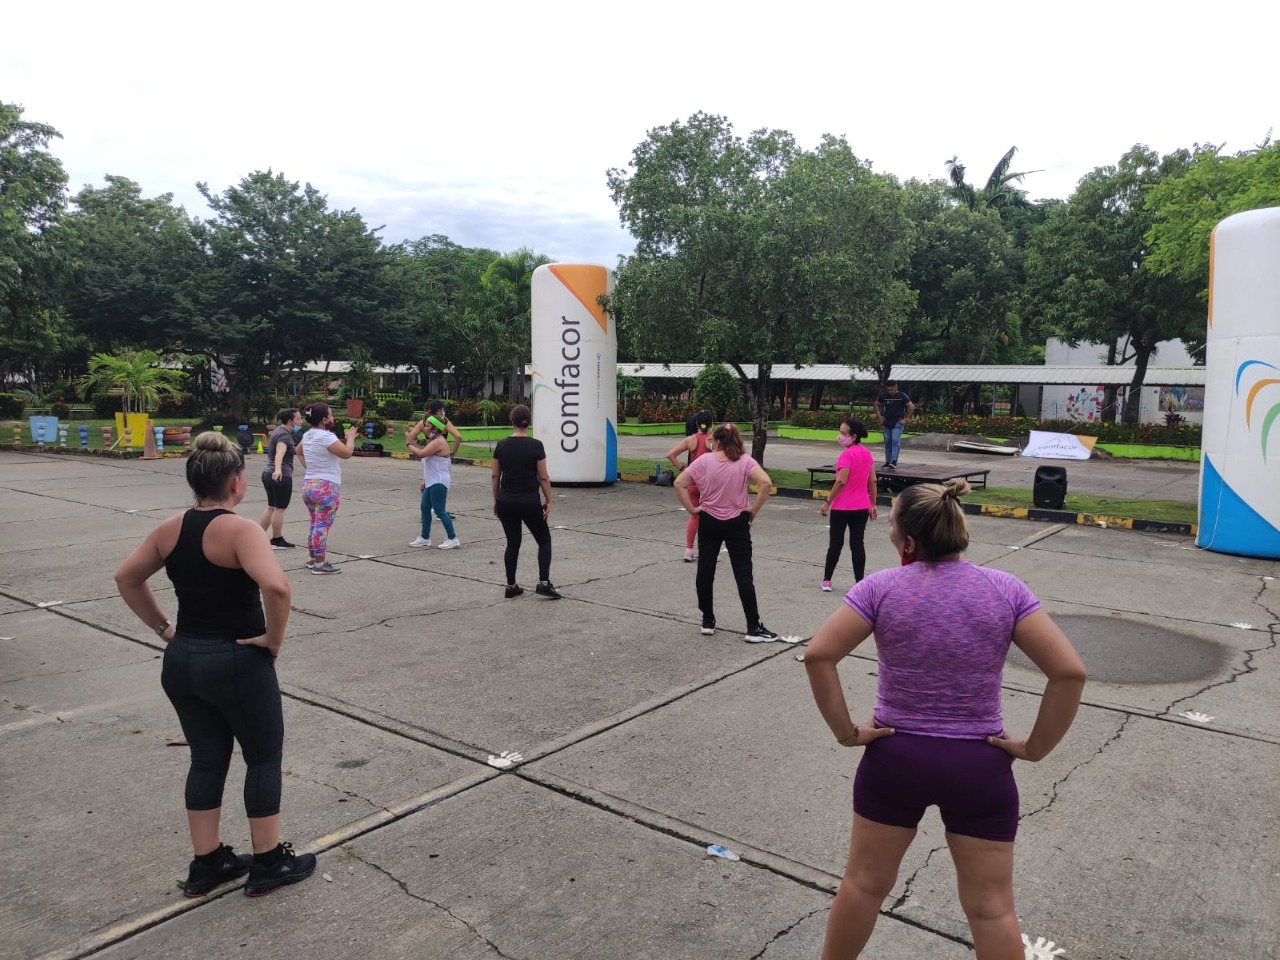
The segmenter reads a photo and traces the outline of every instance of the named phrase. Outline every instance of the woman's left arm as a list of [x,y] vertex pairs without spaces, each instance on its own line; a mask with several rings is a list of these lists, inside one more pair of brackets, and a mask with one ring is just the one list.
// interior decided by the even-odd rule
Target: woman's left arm
[[757,491],[754,501],[749,507],[747,512],[753,521],[766,501],[772,493],[773,488],[771,479],[763,468],[757,465],[752,471],[748,478],[757,484]]
[[892,734],[894,729],[875,727],[874,722],[860,726],[852,721],[836,665],[872,633],[873,627],[861,615],[844,603],[826,619],[811,641],[804,654],[804,664],[816,705],[838,742],[844,746],[864,745],[874,739]]
[[872,458],[869,455],[867,459],[868,473],[868,494],[870,506],[869,509],[869,519],[874,521],[878,519],[878,513],[877,500],[878,494],[876,474]]
[[[144,540],[121,564],[115,574],[115,582],[122,598],[133,613],[154,632],[169,621],[161,609],[148,583],[149,578],[164,566],[164,558],[160,553],[158,544],[160,527],[150,533]],[[170,623],[159,635],[166,643],[173,637],[174,627]]]
[[497,507],[502,471],[500,460],[495,456],[492,462],[491,473],[491,484],[494,514],[497,514]]
[[542,513],[544,520],[548,517],[551,509],[552,499],[552,491],[545,458],[537,461],[537,472],[544,500],[542,509]]

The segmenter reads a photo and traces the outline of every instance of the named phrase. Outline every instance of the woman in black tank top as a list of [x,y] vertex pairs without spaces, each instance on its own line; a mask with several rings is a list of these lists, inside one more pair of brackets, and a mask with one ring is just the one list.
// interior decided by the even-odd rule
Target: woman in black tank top
[[[211,431],[197,436],[186,465],[187,481],[196,495],[197,507],[161,523],[121,565],[114,578],[127,605],[165,644],[161,682],[177,713],[192,754],[185,790],[187,817],[195,855],[183,890],[188,897],[203,896],[220,884],[250,874],[244,892],[255,897],[310,876],[317,862],[313,854],[296,854],[279,839],[283,718],[275,662],[282,645],[292,591],[261,527],[232,513],[248,490],[243,456],[224,435]],[[235,741],[239,743],[246,766],[244,798],[254,856],[239,855],[221,841],[220,823],[223,788]],[[177,602],[176,626],[166,617],[147,581],[163,567],[173,584]]]

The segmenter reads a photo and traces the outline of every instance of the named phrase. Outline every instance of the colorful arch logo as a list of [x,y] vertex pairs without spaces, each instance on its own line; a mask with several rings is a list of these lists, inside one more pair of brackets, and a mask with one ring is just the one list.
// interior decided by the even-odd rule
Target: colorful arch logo
[[[1254,380],[1248,390],[1245,401],[1245,414],[1246,426],[1252,431],[1252,413],[1260,392],[1268,386],[1280,385],[1280,378],[1261,376]],[[1268,408],[1261,421],[1260,441],[1263,460],[1266,461],[1269,431],[1280,416],[1280,401]],[[1246,372],[1253,366],[1275,370],[1280,369],[1272,364],[1257,360],[1249,360],[1240,364],[1237,370],[1235,380],[1235,394],[1239,397]],[[1256,377],[1264,371],[1258,370],[1252,375]]]

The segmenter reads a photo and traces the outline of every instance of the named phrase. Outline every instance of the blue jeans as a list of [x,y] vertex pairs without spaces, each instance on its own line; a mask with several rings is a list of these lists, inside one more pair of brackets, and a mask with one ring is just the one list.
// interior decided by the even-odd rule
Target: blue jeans
[[421,516],[421,538],[430,539],[433,510],[440,519],[444,527],[447,538],[452,539],[456,537],[452,519],[446,508],[448,488],[442,484],[435,484],[423,489],[420,506]]
[[903,423],[899,421],[891,426],[887,425],[883,427],[885,451],[885,463],[896,463],[899,455],[901,438],[903,431]]

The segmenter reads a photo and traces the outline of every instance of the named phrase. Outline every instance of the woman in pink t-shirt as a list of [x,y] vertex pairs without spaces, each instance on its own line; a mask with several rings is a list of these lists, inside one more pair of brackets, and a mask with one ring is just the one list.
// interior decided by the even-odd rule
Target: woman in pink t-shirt
[[[908,487],[895,500],[889,516],[890,539],[904,560],[903,566],[880,570],[856,584],[811,640],[804,662],[818,709],[841,746],[865,746],[853,787],[853,825],[848,864],[830,912],[822,958],[856,958],[870,937],[881,905],[895,885],[900,864],[926,808],[937,805],[956,870],[959,899],[968,920],[978,960],[1022,960],[1023,949],[1013,896],[1013,850],[1020,810],[1012,760],[1040,761],[1062,740],[1076,715],[1086,677],[1080,656],[1027,587],[1011,574],[963,561],[969,535],[959,498],[970,489],[963,479]],[[1026,740],[1012,738],[1004,730],[1001,707],[1002,671],[1010,643],[1017,645],[1048,678],[1034,726]],[[836,665],[874,631],[878,666],[876,704],[871,722],[858,726],[851,718]]]
[[[756,461],[745,453],[742,437],[734,425],[730,423],[717,427],[712,434],[714,451],[693,461],[674,481],[677,497],[690,514],[699,517],[696,590],[702,617],[701,634],[713,635],[716,628],[713,600],[713,587],[718,555],[722,544],[726,547],[746,619],[746,632],[743,639],[752,643],[773,642],[779,636],[768,630],[760,620],[753,580],[750,525],[772,492],[771,478]],[[758,490],[754,503],[748,506],[748,481],[755,481]],[[690,495],[690,488],[696,484],[701,502],[695,503]]]
[[823,517],[830,515],[829,542],[821,588],[825,593],[832,590],[831,580],[843,548],[847,529],[856,583],[864,579],[866,560],[864,534],[867,521],[878,519],[876,481],[872,455],[860,442],[867,436],[867,428],[859,420],[847,418],[840,423],[838,442],[842,451],[836,463],[836,477],[828,498],[819,509]]

